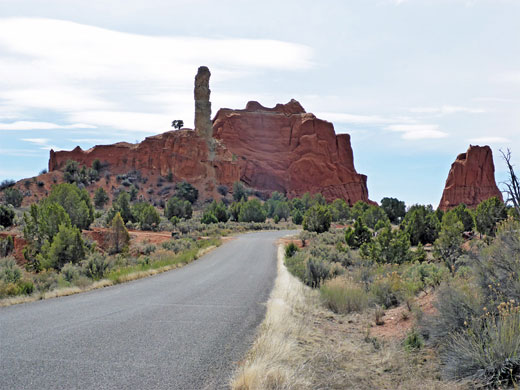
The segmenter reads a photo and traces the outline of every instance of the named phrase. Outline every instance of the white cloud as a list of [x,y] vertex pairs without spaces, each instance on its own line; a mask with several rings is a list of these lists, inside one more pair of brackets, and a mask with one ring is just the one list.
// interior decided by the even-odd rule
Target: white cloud
[[23,138],[22,141],[29,142],[38,145],[47,145],[49,141],[49,139],[45,138]]
[[485,111],[487,110],[480,108],[457,106],[444,105],[440,107],[416,107],[410,108],[410,112],[418,114],[428,114],[443,115],[459,113],[478,114],[487,112]]
[[53,123],[47,122],[18,121],[10,123],[0,123],[0,130],[40,130],[63,129],[90,129],[97,128],[94,126],[81,123],[77,123],[68,125],[61,125]]
[[511,142],[510,140],[504,137],[479,137],[477,138],[473,138],[469,139],[469,142],[476,144],[502,144]]
[[69,117],[74,121],[88,122],[103,127],[108,127],[130,131],[145,132],[156,134],[165,131],[172,130],[170,126],[172,119],[170,115],[146,113],[142,112],[103,111],[85,111],[72,114]]
[[438,139],[443,138],[450,136],[445,132],[441,131],[437,128],[440,126],[433,124],[400,124],[398,125],[391,125],[386,127],[386,129],[391,131],[403,133],[401,137],[407,140],[434,139]]
[[[0,118],[20,120],[12,124],[0,124],[0,129],[29,129],[29,122],[23,120],[23,111],[48,110],[70,118],[82,117],[90,128],[92,124],[115,127],[122,130],[155,132],[168,129],[173,115],[193,116],[193,98],[191,92],[197,67],[204,64],[213,71],[212,84],[233,78],[239,78],[254,72],[307,69],[313,66],[313,50],[308,46],[284,41],[260,39],[214,39],[183,36],[152,36],[120,32],[61,20],[34,18],[0,18],[0,74],[9,76],[0,78]],[[39,121],[40,125],[30,129],[73,128],[68,125],[45,126]],[[8,113],[17,115],[3,116],[3,107],[9,107]]]
[[327,120],[333,122],[346,123],[359,124],[376,125],[381,124],[400,123],[404,122],[408,123],[412,123],[415,121],[411,118],[407,117],[397,117],[393,118],[387,117],[383,117],[376,115],[363,115],[346,113],[326,112],[319,112],[315,115],[321,119]]

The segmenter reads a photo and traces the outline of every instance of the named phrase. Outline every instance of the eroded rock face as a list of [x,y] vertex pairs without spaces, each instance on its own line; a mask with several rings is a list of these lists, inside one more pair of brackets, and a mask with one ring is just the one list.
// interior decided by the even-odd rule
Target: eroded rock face
[[497,197],[502,200],[502,195],[496,184],[494,172],[495,172],[492,151],[489,146],[470,146],[466,153],[458,155],[449,172],[444,191],[439,206],[440,210],[448,210],[462,203],[466,204],[468,207],[475,208],[481,202],[492,197]]
[[197,187],[201,193],[201,197],[210,197],[216,194],[216,183],[230,186],[239,179],[239,167],[237,162],[233,161],[233,155],[220,143],[215,143],[215,156],[212,161],[208,161],[208,145],[205,139],[192,130],[180,130],[167,132],[147,138],[139,144],[120,143],[97,146],[85,151],[78,147],[71,151],[50,151],[49,172],[63,169],[68,160],[75,160],[81,165],[91,166],[94,160],[98,159],[103,164],[107,164],[111,175],[122,174],[137,170],[144,176],[161,176],[165,177],[171,172],[175,182],[185,180]]
[[238,160],[240,167],[240,179],[251,187],[271,191],[285,192],[290,197],[301,196],[306,192],[323,194],[328,201],[341,197],[351,204],[359,200],[369,202],[367,186],[367,177],[356,172],[353,161],[353,154],[348,133],[336,135],[332,123],[316,118],[312,113],[307,113],[296,99],[286,104],[279,104],[272,108],[265,108],[257,102],[249,102],[244,110],[220,109],[213,120],[213,136],[224,143],[228,149]]

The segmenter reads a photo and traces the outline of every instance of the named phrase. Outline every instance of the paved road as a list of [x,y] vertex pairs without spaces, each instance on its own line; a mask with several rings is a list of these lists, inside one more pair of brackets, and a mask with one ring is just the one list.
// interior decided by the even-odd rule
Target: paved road
[[227,243],[184,268],[128,283],[77,295],[4,308],[0,308],[0,389],[215,389],[226,388],[235,362],[241,359],[254,337],[255,329],[261,321],[265,312],[263,302],[267,301],[276,272],[276,255],[275,240],[289,232],[263,232],[243,235]]

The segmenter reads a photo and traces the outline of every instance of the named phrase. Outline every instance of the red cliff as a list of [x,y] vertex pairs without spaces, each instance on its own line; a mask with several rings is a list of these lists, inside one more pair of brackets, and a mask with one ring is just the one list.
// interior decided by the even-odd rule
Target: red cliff
[[444,191],[439,206],[440,210],[448,210],[462,203],[466,204],[468,207],[475,208],[481,202],[492,197],[497,197],[502,200],[502,195],[495,182],[495,171],[492,152],[490,146],[470,146],[466,153],[458,155],[449,172]]
[[213,137],[223,142],[226,146],[238,159],[240,170],[240,179],[251,187],[269,191],[285,192],[290,197],[300,196],[306,192],[323,194],[328,201],[343,197],[350,205],[359,200],[369,202],[365,175],[358,174],[354,167],[352,151],[349,134],[336,135],[332,123],[316,118],[312,113],[306,113],[298,101],[292,100],[285,105],[279,104],[272,108],[266,108],[256,102],[249,102],[244,110],[220,109],[213,120]]
[[161,176],[165,177],[171,172],[175,181],[186,180],[198,188],[202,197],[208,197],[216,195],[216,188],[218,184],[224,184],[230,186],[239,179],[239,166],[233,159],[232,154],[220,143],[215,143],[210,157],[207,140],[199,135],[194,130],[183,130],[166,132],[162,134],[150,137],[138,144],[120,143],[109,145],[96,146],[84,152],[79,146],[71,151],[50,151],[49,172],[62,169],[68,160],[75,160],[81,165],[91,166],[94,160],[98,160],[103,164],[108,165],[108,169],[111,174],[123,174],[133,171],[138,171],[145,177]]

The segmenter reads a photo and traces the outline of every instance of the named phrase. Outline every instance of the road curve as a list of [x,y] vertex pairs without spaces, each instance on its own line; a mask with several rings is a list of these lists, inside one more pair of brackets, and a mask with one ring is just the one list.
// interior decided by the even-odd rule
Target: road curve
[[226,388],[235,362],[241,359],[254,337],[255,329],[263,318],[265,310],[263,303],[267,300],[276,274],[276,240],[288,231],[244,234],[181,269],[128,283],[72,296],[0,308],[0,389],[217,389]]

